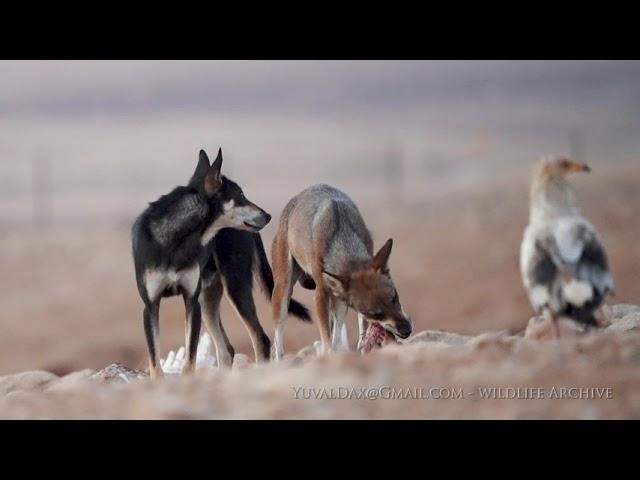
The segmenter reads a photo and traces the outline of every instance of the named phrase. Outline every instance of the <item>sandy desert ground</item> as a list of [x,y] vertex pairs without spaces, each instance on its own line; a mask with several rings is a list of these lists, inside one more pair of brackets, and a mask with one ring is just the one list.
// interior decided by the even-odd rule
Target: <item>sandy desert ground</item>
[[[405,310],[414,318],[415,331],[438,330],[473,336],[503,330],[507,336],[445,346],[438,342],[389,347],[366,356],[343,354],[297,364],[249,366],[231,371],[202,372],[191,378],[174,378],[159,382],[144,381],[129,385],[88,383],[79,380],[116,361],[134,369],[146,367],[146,349],[142,330],[141,307],[134,283],[127,222],[86,227],[52,227],[46,230],[5,229],[0,237],[0,262],[4,274],[0,278],[0,382],[10,383],[8,375],[33,370],[51,372],[32,379],[35,391],[6,388],[0,409],[3,418],[551,418],[640,418],[640,334],[607,332],[554,342],[526,341],[512,335],[523,332],[531,315],[518,272],[518,247],[527,217],[527,178],[498,179],[482,186],[426,200],[407,198],[399,210],[362,208],[377,245],[392,236],[395,242],[390,265]],[[639,189],[640,172],[636,164],[609,166],[576,181],[583,209],[603,235],[617,289],[615,303],[640,304]],[[392,385],[406,387],[451,386],[471,392],[483,385],[550,388],[555,385],[613,388],[613,400],[555,400],[501,401],[470,398],[455,400],[295,400],[292,386],[355,386]],[[183,307],[176,298],[163,303],[161,324],[163,352],[183,343]],[[250,342],[239,319],[225,301],[222,317],[236,351],[251,356]],[[317,339],[317,327],[290,319],[285,348],[293,353]],[[267,303],[256,290],[260,318],[269,335],[273,330]],[[296,289],[295,296],[310,306],[310,293]],[[355,337],[355,316],[351,313],[348,322],[352,344]],[[270,224],[262,236],[269,246],[275,227]],[[48,384],[70,374],[62,385],[46,392]]]
[[355,353],[340,353],[323,357],[299,355],[286,357],[280,364],[252,364],[242,355],[236,356],[233,369],[207,369],[190,376],[174,376],[155,381],[147,378],[106,378],[92,370],[82,370],[60,378],[48,372],[38,371],[0,377],[0,418],[15,419],[346,419],[619,419],[640,417],[640,307],[620,306],[625,312],[606,331],[571,337],[565,332],[561,340],[536,340],[500,333],[489,333],[468,337],[452,333],[425,331],[407,345],[389,345],[363,356]]

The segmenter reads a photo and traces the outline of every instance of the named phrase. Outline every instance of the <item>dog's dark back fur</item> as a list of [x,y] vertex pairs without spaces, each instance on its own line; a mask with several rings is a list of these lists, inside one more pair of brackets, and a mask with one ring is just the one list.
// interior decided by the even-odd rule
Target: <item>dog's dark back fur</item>
[[[206,199],[201,197],[197,189],[189,186],[179,186],[169,193],[150,203],[143,213],[137,218],[132,228],[132,250],[136,273],[148,267],[169,268],[178,270],[196,262],[200,264],[211,248],[201,246],[201,238],[203,225],[207,224],[214,213]],[[190,213],[185,212],[190,205]],[[160,237],[156,234],[161,233]]]
[[[189,185],[177,187],[169,193],[161,196],[158,200],[151,202],[135,222],[132,228],[132,250],[136,270],[139,274],[144,268],[155,267],[178,270],[196,262],[202,266],[212,253],[213,242],[209,241],[205,245],[201,244],[203,229],[224,212],[222,206],[225,202],[243,197],[241,188],[230,179],[222,176],[222,185],[212,201],[208,200],[197,187]],[[252,236],[251,232],[239,232]]]

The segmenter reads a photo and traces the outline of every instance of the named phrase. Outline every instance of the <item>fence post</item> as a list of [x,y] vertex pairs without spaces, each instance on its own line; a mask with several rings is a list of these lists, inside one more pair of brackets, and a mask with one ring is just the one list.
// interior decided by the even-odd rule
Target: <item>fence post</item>
[[586,162],[586,144],[584,132],[580,129],[574,129],[569,132],[570,157],[574,159],[582,162]]
[[51,225],[53,217],[52,167],[52,163],[50,157],[46,154],[40,153],[35,156],[32,161],[32,188],[33,210],[33,217],[35,228],[46,228]]
[[388,198],[392,205],[402,205],[404,202],[404,177],[402,151],[397,146],[387,145],[384,149],[384,165],[383,172],[387,190]]

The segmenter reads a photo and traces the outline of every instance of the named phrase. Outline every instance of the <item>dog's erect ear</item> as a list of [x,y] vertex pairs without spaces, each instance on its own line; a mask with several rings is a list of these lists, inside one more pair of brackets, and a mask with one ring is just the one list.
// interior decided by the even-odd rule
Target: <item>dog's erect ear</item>
[[324,283],[331,291],[336,297],[343,299],[347,298],[348,286],[348,278],[328,272],[323,270],[322,273]]
[[194,172],[188,184],[190,186],[197,186],[201,183],[208,172],[210,167],[209,158],[204,150],[200,150],[198,163]]
[[390,255],[393,243],[393,241],[390,237],[387,241],[375,255],[373,261],[373,265],[374,269],[379,270],[386,270],[388,261]]
[[222,151],[220,147],[217,156],[213,163],[209,168],[204,180],[204,187],[205,193],[209,196],[214,195],[222,185],[221,171],[222,161]]

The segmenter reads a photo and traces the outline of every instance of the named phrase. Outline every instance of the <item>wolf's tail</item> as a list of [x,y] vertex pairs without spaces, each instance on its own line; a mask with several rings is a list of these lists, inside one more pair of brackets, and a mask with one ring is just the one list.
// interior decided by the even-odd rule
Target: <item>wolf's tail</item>
[[[274,283],[273,274],[265,252],[263,243],[259,234],[256,234],[256,249],[259,271],[260,275],[259,276],[263,290],[263,291],[270,302],[274,287]],[[289,313],[294,316],[305,322],[311,322],[311,318],[308,309],[303,305],[291,297],[289,304]]]

